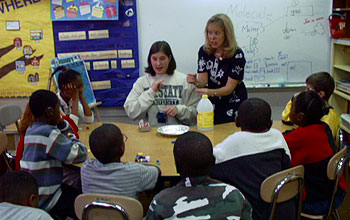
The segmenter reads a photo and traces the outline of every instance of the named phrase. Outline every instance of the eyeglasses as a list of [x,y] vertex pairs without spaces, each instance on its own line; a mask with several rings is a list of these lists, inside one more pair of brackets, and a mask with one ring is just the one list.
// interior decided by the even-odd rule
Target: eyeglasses
[[128,135],[127,137],[124,133],[123,136],[124,143],[126,143],[128,139]]

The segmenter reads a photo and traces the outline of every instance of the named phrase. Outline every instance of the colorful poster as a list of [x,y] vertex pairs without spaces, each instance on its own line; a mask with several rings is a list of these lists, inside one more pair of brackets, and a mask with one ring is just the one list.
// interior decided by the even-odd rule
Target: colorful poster
[[[136,0],[119,0],[119,20],[99,21],[81,21],[77,22],[71,21],[62,22],[58,21],[53,22],[56,57],[60,59],[75,55],[79,55],[84,60],[91,82],[94,94],[97,102],[102,102],[101,106],[105,107],[118,106],[122,106],[134,83],[139,77],[138,35],[137,30],[137,21]],[[98,10],[91,8],[91,13],[95,13],[96,16],[100,16]],[[107,1],[112,2],[113,0]]]
[[50,2],[41,0],[35,1],[18,0],[15,2],[11,0],[0,1],[0,28],[1,32],[0,51],[0,97],[30,96],[32,92],[38,89],[46,89],[48,84],[49,71],[50,67],[50,61],[54,56],[54,45],[52,27],[52,23],[50,20]]
[[66,21],[87,20],[119,20],[119,0],[50,0],[51,10],[51,21]]

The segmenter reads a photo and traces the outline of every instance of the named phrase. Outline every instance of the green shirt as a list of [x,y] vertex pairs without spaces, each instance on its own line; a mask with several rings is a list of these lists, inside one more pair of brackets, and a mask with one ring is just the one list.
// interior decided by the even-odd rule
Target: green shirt
[[206,175],[201,177],[188,177],[182,180],[175,186],[164,190],[157,194],[150,205],[146,218],[151,220],[154,219],[237,219],[248,220],[252,219],[252,210],[250,204],[244,197],[239,190],[232,186],[210,178]]

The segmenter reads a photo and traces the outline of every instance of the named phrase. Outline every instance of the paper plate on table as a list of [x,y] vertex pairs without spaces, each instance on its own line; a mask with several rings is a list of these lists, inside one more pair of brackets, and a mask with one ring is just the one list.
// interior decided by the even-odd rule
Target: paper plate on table
[[164,135],[170,135],[174,136],[181,135],[189,131],[189,126],[183,125],[167,125],[165,126],[160,127],[156,130],[160,133]]

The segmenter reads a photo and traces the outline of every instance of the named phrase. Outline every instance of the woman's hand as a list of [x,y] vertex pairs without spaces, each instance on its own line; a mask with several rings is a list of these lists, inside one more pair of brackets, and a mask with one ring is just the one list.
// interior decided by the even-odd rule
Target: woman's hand
[[153,91],[158,92],[161,88],[163,85],[164,81],[162,80],[157,80],[159,81],[155,81],[153,82],[151,87]]
[[196,74],[188,73],[186,77],[187,82],[190,84],[196,85],[197,83],[197,79]]
[[205,88],[198,88],[194,90],[196,91],[195,92],[199,93],[202,97],[202,95],[206,95],[210,96],[209,93],[209,89]]
[[170,106],[163,110],[163,114],[164,113],[168,116],[175,117],[178,113],[177,107],[175,106]]

